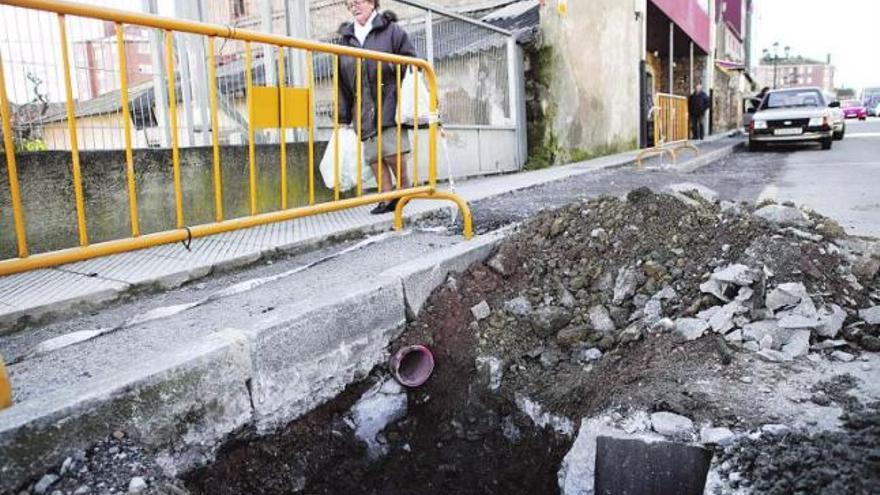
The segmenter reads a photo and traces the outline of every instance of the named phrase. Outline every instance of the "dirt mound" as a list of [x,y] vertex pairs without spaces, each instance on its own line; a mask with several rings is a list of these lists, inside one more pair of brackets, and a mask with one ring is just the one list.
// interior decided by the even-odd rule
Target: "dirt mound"
[[[450,279],[432,295],[420,317],[411,323],[392,350],[413,343],[427,344],[435,352],[437,367],[431,380],[421,388],[408,390],[404,418],[388,425],[377,438],[386,455],[372,459],[357,438],[348,413],[357,394],[347,394],[275,436],[228,446],[217,463],[191,475],[188,486],[196,493],[231,493],[224,487],[245,486],[257,493],[283,493],[292,486],[309,493],[549,493],[557,490],[560,461],[572,444],[579,419],[610,410],[668,411],[684,415],[695,421],[749,430],[768,421],[748,374],[763,361],[782,362],[773,373],[784,377],[789,361],[834,354],[844,361],[873,346],[879,328],[867,310],[880,298],[873,244],[852,241],[829,219],[785,205],[764,205],[760,208],[717,202],[707,191],[685,192],[662,194],[639,188],[625,198],[605,197],[542,213],[519,228],[489,259]],[[383,379],[381,369],[357,390],[366,390]]]

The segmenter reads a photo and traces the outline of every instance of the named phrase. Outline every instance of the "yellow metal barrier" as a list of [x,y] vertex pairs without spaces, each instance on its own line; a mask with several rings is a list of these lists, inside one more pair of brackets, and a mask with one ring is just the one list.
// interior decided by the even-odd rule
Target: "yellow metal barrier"
[[673,164],[677,162],[677,152],[684,149],[689,149],[699,154],[698,148],[688,141],[689,125],[687,97],[659,93],[655,96],[654,105],[652,111],[654,118],[654,146],[641,151],[637,157],[638,167],[641,168],[643,159],[649,156],[666,154],[670,155]]
[[7,408],[12,405],[12,394],[10,381],[2,358],[0,356],[0,410]]
[[[339,129],[339,82],[341,56],[354,58],[358,69],[365,59],[394,65],[399,99],[401,91],[401,68],[412,69],[417,82],[423,76],[430,93],[429,116],[437,114],[437,82],[433,67],[424,60],[212,24],[163,17],[56,0],[0,0],[0,4],[56,14],[60,35],[73,175],[75,207],[80,247],[29,255],[12,134],[12,110],[5,86],[3,62],[0,58],[0,108],[18,253],[18,258],[0,260],[0,275],[36,269],[271,223],[398,199],[394,226],[402,229],[402,209],[412,199],[439,199],[453,201],[463,213],[465,238],[472,237],[471,215],[467,204],[460,196],[436,190],[437,119],[432,118],[428,131],[428,183],[420,186],[418,177],[417,142],[413,146],[413,184],[401,184],[387,192],[381,192],[381,171],[379,175],[380,192],[363,194],[363,170],[357,169],[356,197],[340,199],[339,148],[330,150],[334,158],[333,200],[316,204],[313,179],[314,161],[314,81],[313,54],[317,52],[333,55],[333,130]],[[126,123],[124,130],[125,158],[131,237],[89,244],[77,136],[77,127],[66,32],[68,16],[114,23],[120,69],[120,96]],[[163,30],[165,39],[165,58],[170,126],[176,229],[141,235],[138,218],[131,133],[128,111],[128,83],[126,76],[125,25]],[[174,33],[206,36],[213,168],[214,223],[186,226],[181,172],[174,43]],[[223,209],[222,166],[218,137],[218,108],[215,48],[218,39],[244,42],[247,108],[249,216],[225,220]],[[281,146],[281,197],[279,210],[259,213],[256,183],[255,133],[257,128],[278,128]],[[289,128],[308,128],[308,206],[288,208],[286,193],[287,187],[285,137]],[[251,46],[255,43],[273,46],[278,55],[278,87],[254,87]],[[306,52],[306,88],[287,87],[284,80],[283,49],[296,49]],[[361,71],[357,70],[355,127],[360,138],[362,134],[361,95]],[[402,177],[401,134],[398,123],[396,177]],[[382,63],[378,63],[377,86],[382,87]],[[416,118],[419,113],[416,94]],[[356,154],[362,155],[360,143]]]

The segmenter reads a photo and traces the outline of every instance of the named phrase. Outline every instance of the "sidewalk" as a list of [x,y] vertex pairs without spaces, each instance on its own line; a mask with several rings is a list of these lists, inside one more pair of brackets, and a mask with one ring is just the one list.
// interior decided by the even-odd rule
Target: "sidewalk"
[[[332,237],[342,238],[358,234],[367,234],[389,230],[392,226],[392,214],[377,216],[368,214],[370,206],[257,227],[193,240],[189,251],[180,244],[171,244],[33,271],[0,278],[0,335],[24,319],[35,321],[48,314],[59,314],[76,308],[87,309],[118,298],[133,291],[154,287],[168,289],[205,276],[216,270],[226,270],[248,265],[275,253],[306,249]],[[598,170],[632,165],[638,152],[628,152],[577,163],[533,171],[459,181],[455,191],[470,203],[489,197]],[[721,134],[712,137],[700,145],[701,155],[684,152],[678,167],[689,171],[720,157],[719,153],[730,153],[738,139]],[[405,212],[406,221],[411,221],[432,212],[448,208],[448,203],[416,200],[410,203]],[[646,167],[655,166],[660,161],[659,157],[645,161]]]
[[[274,264],[262,263],[246,271],[230,273],[175,290],[134,298],[89,313],[71,314],[48,325],[0,337],[0,341],[16,360],[9,368],[16,403],[0,414],[0,492],[17,488],[19,484],[64,460],[73,451],[119,430],[152,447],[169,469],[187,469],[212,458],[219,443],[231,433],[247,427],[263,433],[283,425],[331,398],[386,359],[387,345],[398,335],[410,315],[417,315],[433,290],[446,281],[448,273],[464,271],[474,261],[485,259],[509,229],[481,235],[466,243],[459,235],[412,231],[385,234],[321,247],[327,237],[390,229],[391,219],[368,215],[368,207],[203,239],[189,252],[176,244],[0,279],[2,298],[12,294],[24,303],[40,294],[42,301],[17,310],[23,315],[118,298],[126,292],[155,283],[170,287],[205,275],[215,269],[243,265],[282,249],[313,248]],[[631,165],[636,153],[624,154],[538,171],[475,179],[457,185],[457,192],[470,202],[605,169]],[[705,145],[700,156],[734,148],[740,139],[722,139]],[[423,201],[408,209],[408,219],[447,207]],[[51,345],[34,350],[33,345],[14,345],[14,341],[30,339]],[[11,294],[8,288],[16,282],[19,290]]]

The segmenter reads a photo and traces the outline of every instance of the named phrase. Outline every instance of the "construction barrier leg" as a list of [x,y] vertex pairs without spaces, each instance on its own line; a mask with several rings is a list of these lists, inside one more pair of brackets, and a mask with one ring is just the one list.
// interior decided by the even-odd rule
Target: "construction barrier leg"
[[472,217],[470,209],[466,201],[458,195],[451,193],[434,191],[436,192],[411,195],[401,197],[395,209],[394,226],[395,230],[401,230],[403,227],[403,210],[410,200],[417,199],[440,200],[447,200],[456,203],[462,215],[463,223],[463,234],[466,239],[470,240],[473,236]]
[[0,358],[0,410],[10,407],[12,404],[12,395],[11,384],[2,358]]

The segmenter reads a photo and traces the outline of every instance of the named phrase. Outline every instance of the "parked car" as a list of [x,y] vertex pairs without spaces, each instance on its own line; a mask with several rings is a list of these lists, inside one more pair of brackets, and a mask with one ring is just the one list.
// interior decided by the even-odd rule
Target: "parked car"
[[[843,112],[839,106],[828,107],[832,117],[833,137],[834,140],[843,140],[845,133],[845,120]],[[835,97],[828,93],[824,93],[827,102],[832,102],[837,101]]]
[[864,121],[867,117],[867,110],[861,102],[857,100],[847,100],[840,104],[845,118],[857,118]]
[[874,108],[873,106],[873,116],[880,117],[880,102],[878,102]]
[[833,124],[832,109],[840,106],[839,102],[828,103],[820,88],[775,89],[768,93],[755,113],[749,126],[749,149],[754,151],[762,148],[769,143],[804,142],[818,142],[824,150],[831,149],[833,141]]

